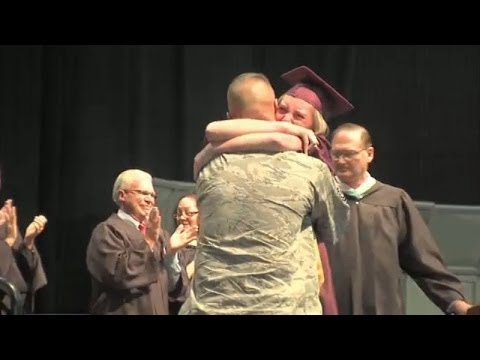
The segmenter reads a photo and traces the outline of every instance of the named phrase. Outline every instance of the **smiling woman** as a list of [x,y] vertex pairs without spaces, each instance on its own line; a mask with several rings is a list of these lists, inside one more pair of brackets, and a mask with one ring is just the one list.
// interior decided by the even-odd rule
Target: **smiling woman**
[[183,280],[184,287],[175,293],[170,294],[169,303],[170,301],[170,314],[178,314],[179,310],[189,295],[191,283],[194,273],[194,259],[196,254],[199,223],[199,211],[197,205],[197,195],[190,193],[181,198],[178,203],[174,217],[176,221],[177,228],[182,227],[186,229],[192,229],[195,235],[195,239],[186,244],[183,248],[178,251],[179,262],[182,269],[182,275],[187,278]]

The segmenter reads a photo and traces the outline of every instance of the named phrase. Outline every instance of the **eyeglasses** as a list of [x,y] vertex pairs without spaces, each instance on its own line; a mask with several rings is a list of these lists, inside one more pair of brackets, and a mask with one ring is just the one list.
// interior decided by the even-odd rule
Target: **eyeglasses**
[[182,216],[183,215],[188,218],[192,217],[200,212],[198,211],[188,211],[186,212],[178,213],[174,214],[174,218],[176,219],[180,219]]
[[156,200],[157,199],[157,195],[156,193],[142,190],[134,189],[122,189],[123,191],[128,192],[132,192],[145,196],[150,196]]
[[342,157],[346,160],[350,160],[363,151],[368,149],[361,149],[357,151],[353,150],[335,150],[331,152],[332,157],[334,160],[338,160]]

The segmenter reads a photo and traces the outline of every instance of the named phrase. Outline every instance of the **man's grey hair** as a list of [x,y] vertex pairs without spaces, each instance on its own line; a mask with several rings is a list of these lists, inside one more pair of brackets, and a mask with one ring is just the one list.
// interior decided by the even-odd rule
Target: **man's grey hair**
[[137,169],[128,169],[119,174],[115,181],[113,186],[112,197],[113,201],[120,207],[119,196],[119,191],[123,189],[128,189],[129,185],[134,182],[140,181],[146,179],[150,181],[153,180],[152,176],[148,173],[144,171]]

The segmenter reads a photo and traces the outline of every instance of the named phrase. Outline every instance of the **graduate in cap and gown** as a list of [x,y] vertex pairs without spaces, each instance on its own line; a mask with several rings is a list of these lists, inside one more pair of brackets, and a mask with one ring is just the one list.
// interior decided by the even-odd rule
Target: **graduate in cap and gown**
[[[318,145],[311,148],[308,154],[325,162],[333,172],[333,162],[331,156],[331,145],[327,138],[328,130],[327,121],[353,110],[353,105],[334,88],[309,68],[305,66],[300,66],[280,76],[292,86],[279,100],[279,105],[277,119],[281,121],[289,121],[293,123],[313,130],[318,140]],[[324,243],[319,239],[318,245],[321,259],[321,269],[324,280],[320,290],[320,296],[325,315],[338,315],[338,309],[336,302],[335,289],[332,278],[330,262],[327,249]],[[311,105],[313,110],[307,105]]]

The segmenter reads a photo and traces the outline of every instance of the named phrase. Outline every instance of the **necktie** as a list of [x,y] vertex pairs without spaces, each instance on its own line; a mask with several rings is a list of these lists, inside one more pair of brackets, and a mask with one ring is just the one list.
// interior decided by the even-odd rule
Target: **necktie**
[[138,228],[141,233],[145,235],[146,233],[146,225],[144,223],[140,223],[138,227]]

